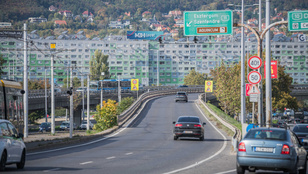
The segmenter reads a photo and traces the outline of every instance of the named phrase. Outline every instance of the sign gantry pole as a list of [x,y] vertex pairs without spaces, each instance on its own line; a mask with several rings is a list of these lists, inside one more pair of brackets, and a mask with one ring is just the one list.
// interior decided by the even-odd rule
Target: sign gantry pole
[[27,49],[27,24],[24,24],[24,83],[23,83],[25,94],[23,95],[24,105],[24,136],[25,138],[28,137],[28,66]]

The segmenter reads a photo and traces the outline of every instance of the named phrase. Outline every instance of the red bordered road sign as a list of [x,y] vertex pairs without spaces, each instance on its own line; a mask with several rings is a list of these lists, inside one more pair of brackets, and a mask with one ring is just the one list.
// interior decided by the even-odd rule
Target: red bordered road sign
[[256,56],[254,56],[250,57],[250,59],[248,60],[248,64],[251,69],[259,69],[261,67],[262,63],[262,61],[260,57]]
[[260,82],[261,80],[261,74],[259,72],[255,71],[251,71],[248,75],[248,79],[249,83],[254,84],[256,84]]

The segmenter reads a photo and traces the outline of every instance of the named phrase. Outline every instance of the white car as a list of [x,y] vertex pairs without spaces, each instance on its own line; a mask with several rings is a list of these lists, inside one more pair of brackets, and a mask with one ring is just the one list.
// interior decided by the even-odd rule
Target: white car
[[0,171],[1,171],[5,170],[5,166],[10,164],[14,164],[15,163],[18,169],[23,169],[25,165],[26,157],[26,147],[23,141],[23,134],[17,132],[17,131],[13,124],[11,123],[7,120],[0,119],[0,167]]
[[[83,121],[80,126],[80,129],[87,129],[87,121]],[[90,121],[89,125],[90,129],[93,129],[93,125],[94,126],[92,122]]]

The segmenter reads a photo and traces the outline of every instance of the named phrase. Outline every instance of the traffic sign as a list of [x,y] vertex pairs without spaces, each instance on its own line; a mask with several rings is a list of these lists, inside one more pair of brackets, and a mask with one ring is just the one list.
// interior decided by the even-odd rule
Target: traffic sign
[[139,79],[131,79],[131,91],[138,91],[139,89]]
[[303,42],[305,42],[307,39],[305,34],[298,34],[298,41]]
[[253,84],[246,84],[246,96],[249,96],[248,92],[249,92],[252,85]]
[[208,35],[206,36],[213,35],[232,35],[233,33],[233,20],[232,11],[228,10],[218,10],[216,11],[185,11],[184,14],[184,36],[201,36]]
[[258,96],[260,95],[256,94],[251,94],[250,97],[250,102],[258,102]]
[[17,30],[9,30],[11,31],[7,30],[0,30],[0,37],[4,37],[15,38],[22,38],[23,36],[23,31]]
[[254,94],[260,94],[260,92],[257,86],[255,85],[257,84],[252,84],[250,90],[248,92],[249,95]]
[[254,56],[250,57],[250,59],[248,60],[248,64],[251,69],[259,69],[261,67],[262,63],[262,61],[260,57],[256,56]]
[[248,81],[252,84],[256,84],[260,82],[261,80],[261,74],[259,72],[255,71],[251,71],[248,75]]
[[213,92],[213,81],[205,81],[205,92]]
[[308,11],[292,11],[288,12],[288,30],[291,31],[308,31]]

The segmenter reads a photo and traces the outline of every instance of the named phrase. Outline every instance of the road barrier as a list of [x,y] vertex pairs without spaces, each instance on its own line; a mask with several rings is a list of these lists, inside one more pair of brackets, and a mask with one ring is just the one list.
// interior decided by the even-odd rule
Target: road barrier
[[219,116],[213,111],[212,110],[212,109],[208,107],[206,103],[202,100],[204,97],[204,93],[202,94],[200,94],[198,98],[199,98],[199,101],[210,113],[211,114],[220,122],[225,126],[230,129],[230,130],[234,132],[234,134],[232,138],[232,144],[234,148],[234,151],[236,151],[238,147],[238,144],[241,139],[241,130],[240,130],[235,126],[229,123],[223,118]]

